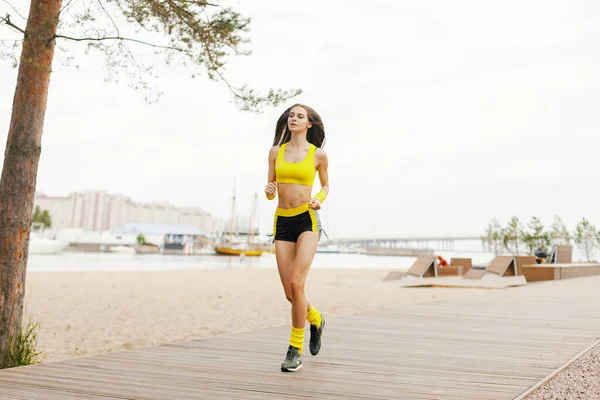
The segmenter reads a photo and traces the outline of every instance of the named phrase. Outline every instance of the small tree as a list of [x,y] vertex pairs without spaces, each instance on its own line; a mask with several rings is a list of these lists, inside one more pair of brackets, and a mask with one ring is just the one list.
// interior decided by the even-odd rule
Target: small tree
[[522,238],[523,243],[529,250],[529,254],[534,254],[536,249],[541,249],[545,251],[550,244],[550,233],[544,231],[544,227],[539,218],[534,216],[528,224],[527,229],[523,231]]
[[575,244],[585,253],[586,259],[587,261],[591,261],[595,250],[598,248],[600,240],[600,234],[592,224],[584,217],[577,225],[575,230],[574,237]]
[[502,244],[502,229],[497,219],[493,219],[488,225],[484,234],[481,236],[482,244],[484,251],[494,252],[495,256],[500,253]]
[[519,220],[517,216],[513,216],[509,221],[506,227],[502,229],[502,242],[505,249],[511,254],[520,255],[520,251],[523,247],[522,241],[523,231],[523,227]]
[[492,236],[493,232],[491,223],[488,223],[488,225],[483,235],[480,236],[481,242],[482,242],[482,246],[484,251],[491,251]]
[[51,228],[52,226],[52,220],[48,210],[40,210],[40,206],[36,206],[34,211],[33,218],[33,222],[42,223],[47,228]]
[[33,222],[39,222],[39,218],[40,218],[41,211],[39,206],[36,206],[34,210],[33,216],[32,219]]
[[562,220],[558,215],[555,215],[553,223],[551,226],[550,234],[551,244],[556,245],[564,244],[568,245],[571,240],[571,236],[569,231]]
[[493,251],[495,255],[499,255],[501,253],[502,245],[502,228],[498,220],[493,218],[492,223],[492,228],[493,228],[491,244],[492,244]]

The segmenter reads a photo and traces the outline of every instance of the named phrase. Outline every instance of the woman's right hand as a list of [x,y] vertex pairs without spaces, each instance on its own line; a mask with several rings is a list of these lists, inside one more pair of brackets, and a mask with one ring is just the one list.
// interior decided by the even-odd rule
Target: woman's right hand
[[266,187],[265,190],[267,197],[274,197],[277,191],[277,187],[275,182],[269,182]]

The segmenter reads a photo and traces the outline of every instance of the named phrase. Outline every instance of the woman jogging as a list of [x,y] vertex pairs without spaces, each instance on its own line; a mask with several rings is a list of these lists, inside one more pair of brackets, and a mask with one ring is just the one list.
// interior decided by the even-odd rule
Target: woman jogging
[[[286,110],[277,122],[273,144],[269,154],[268,182],[265,192],[268,199],[273,200],[278,194],[278,206],[275,212],[273,231],[278,269],[286,297],[291,302],[292,316],[292,327],[289,346],[285,359],[281,366],[282,371],[292,372],[301,369],[305,326],[306,319],[310,324],[310,351],[312,355],[317,355],[321,347],[321,340],[325,325],[325,319],[308,301],[305,294],[305,282],[320,239],[321,225],[318,212],[329,192],[328,171],[328,157],[322,149],[325,141],[324,125],[320,117],[312,108],[297,103]],[[318,171],[321,188],[319,192],[312,196],[312,187]]]

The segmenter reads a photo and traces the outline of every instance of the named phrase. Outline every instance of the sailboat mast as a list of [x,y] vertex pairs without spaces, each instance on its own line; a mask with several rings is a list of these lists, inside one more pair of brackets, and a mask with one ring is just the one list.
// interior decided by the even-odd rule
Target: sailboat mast
[[257,199],[258,195],[256,190],[255,192],[253,206],[253,207],[250,220],[250,243],[253,243],[254,233],[254,224],[256,215]]
[[236,189],[236,178],[234,177],[233,195],[232,200],[232,207],[230,225],[230,242],[232,245],[233,241],[234,219],[235,217],[235,209]]

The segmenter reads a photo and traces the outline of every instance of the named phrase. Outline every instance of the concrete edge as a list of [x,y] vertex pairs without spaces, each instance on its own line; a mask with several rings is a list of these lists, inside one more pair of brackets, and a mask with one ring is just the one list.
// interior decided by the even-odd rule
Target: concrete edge
[[540,387],[549,382],[552,378],[560,373],[582,356],[591,350],[595,347],[600,344],[600,340],[596,340],[593,344],[587,347],[557,369],[541,380],[533,386],[528,389],[513,400],[522,400],[526,397],[531,394]]

